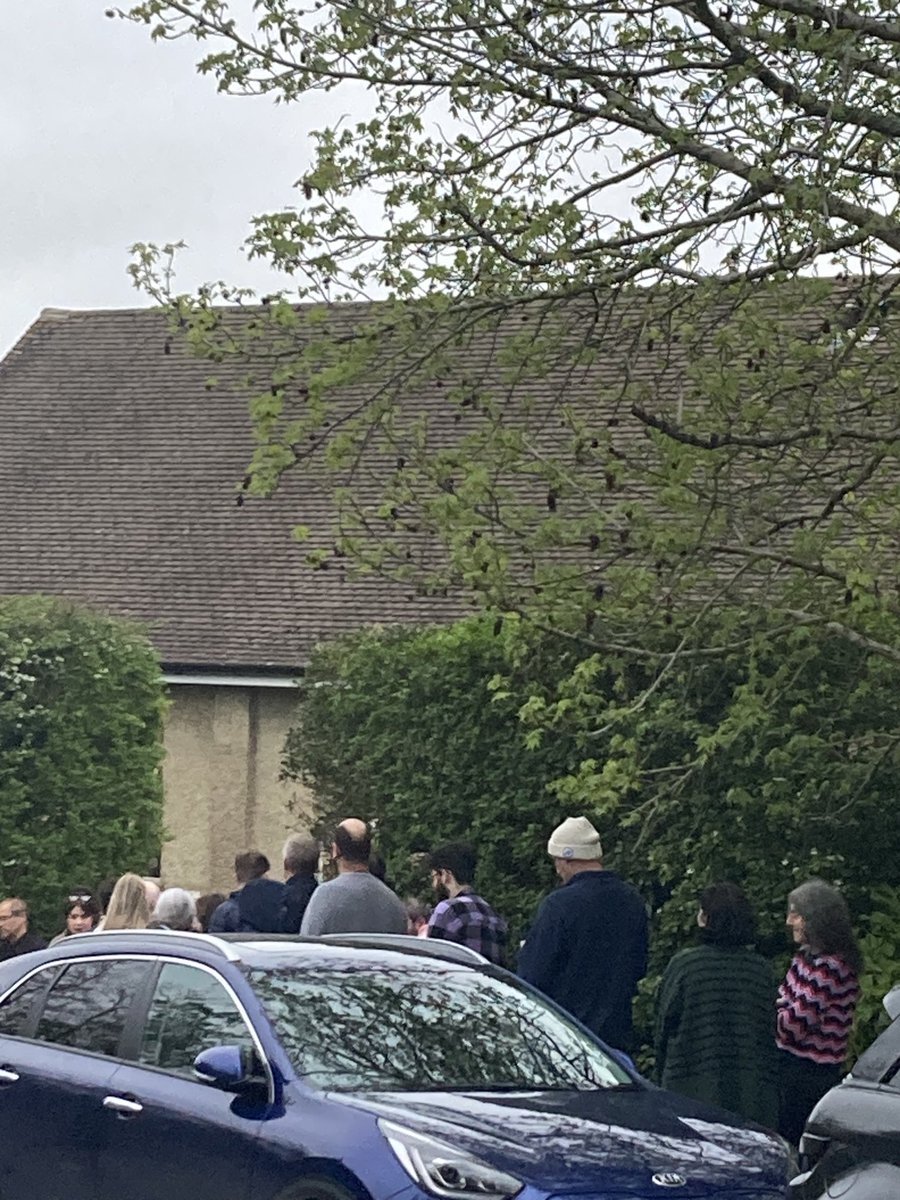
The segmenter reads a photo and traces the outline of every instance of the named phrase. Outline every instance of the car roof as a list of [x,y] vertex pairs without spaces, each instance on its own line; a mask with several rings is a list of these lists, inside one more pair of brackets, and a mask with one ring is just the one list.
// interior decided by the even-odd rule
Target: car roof
[[460,962],[470,965],[485,965],[488,960],[469,947],[456,943],[407,935],[376,933],[372,934],[350,933],[329,934],[313,937],[299,935],[242,933],[221,935],[224,942],[251,945],[261,950],[279,948],[289,952],[296,946],[302,955],[312,945],[324,944],[367,950],[375,949],[394,950],[410,954]]
[[404,935],[346,934],[305,937],[301,935],[245,933],[215,935],[159,929],[100,931],[68,937],[51,949],[21,956],[18,961],[60,961],[69,958],[113,953],[162,955],[174,953],[180,957],[197,958],[210,964],[217,959],[254,968],[269,968],[308,965],[347,967],[355,961],[380,962],[385,966],[410,967],[414,962],[423,967],[453,964],[477,969],[489,965],[482,956],[462,945]]
[[852,1078],[869,1082],[880,1082],[892,1072],[900,1059],[900,1017],[896,1017],[892,1022],[858,1058],[851,1071]]

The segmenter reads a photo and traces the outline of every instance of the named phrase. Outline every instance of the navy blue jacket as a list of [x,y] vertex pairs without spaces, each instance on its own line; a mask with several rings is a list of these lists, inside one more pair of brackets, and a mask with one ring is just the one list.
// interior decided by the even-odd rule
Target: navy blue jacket
[[241,888],[231,893],[227,900],[217,907],[210,918],[209,929],[210,934],[229,932],[247,932],[274,933],[283,932],[285,893],[285,884],[262,878],[249,881]]
[[632,1036],[632,1001],[639,981],[647,971],[648,918],[646,905],[637,890],[612,871],[581,871],[543,900],[518,958],[519,975],[558,1003],[610,1045],[628,1051]]

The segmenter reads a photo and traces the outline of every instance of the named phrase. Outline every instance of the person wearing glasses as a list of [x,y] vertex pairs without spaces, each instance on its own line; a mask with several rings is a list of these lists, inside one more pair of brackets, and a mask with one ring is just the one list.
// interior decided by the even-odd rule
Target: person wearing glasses
[[68,936],[90,932],[95,929],[102,915],[100,901],[86,888],[74,888],[67,897],[64,908],[65,929],[52,940],[49,945],[53,946]]
[[46,942],[29,929],[29,916],[27,903],[20,898],[10,897],[0,901],[0,961],[19,955],[46,948]]

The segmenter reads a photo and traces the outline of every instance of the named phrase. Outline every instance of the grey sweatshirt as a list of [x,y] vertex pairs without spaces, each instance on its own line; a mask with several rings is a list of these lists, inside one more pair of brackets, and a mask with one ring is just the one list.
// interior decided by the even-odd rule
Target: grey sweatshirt
[[407,916],[404,904],[387,886],[368,872],[347,872],[318,887],[311,897],[303,917],[300,932],[303,936],[333,933],[388,933],[405,934],[407,930]]

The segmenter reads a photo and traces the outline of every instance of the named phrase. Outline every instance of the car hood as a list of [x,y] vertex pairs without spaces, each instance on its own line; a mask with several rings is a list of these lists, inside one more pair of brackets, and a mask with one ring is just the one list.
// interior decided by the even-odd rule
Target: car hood
[[340,1097],[343,1101],[467,1151],[539,1189],[559,1196],[595,1193],[630,1195],[653,1194],[652,1177],[674,1172],[685,1180],[677,1191],[659,1192],[683,1198],[719,1195],[726,1189],[729,1197],[783,1197],[788,1167],[786,1147],[776,1136],[725,1113],[652,1087],[623,1088],[585,1092],[447,1093],[374,1093]]

